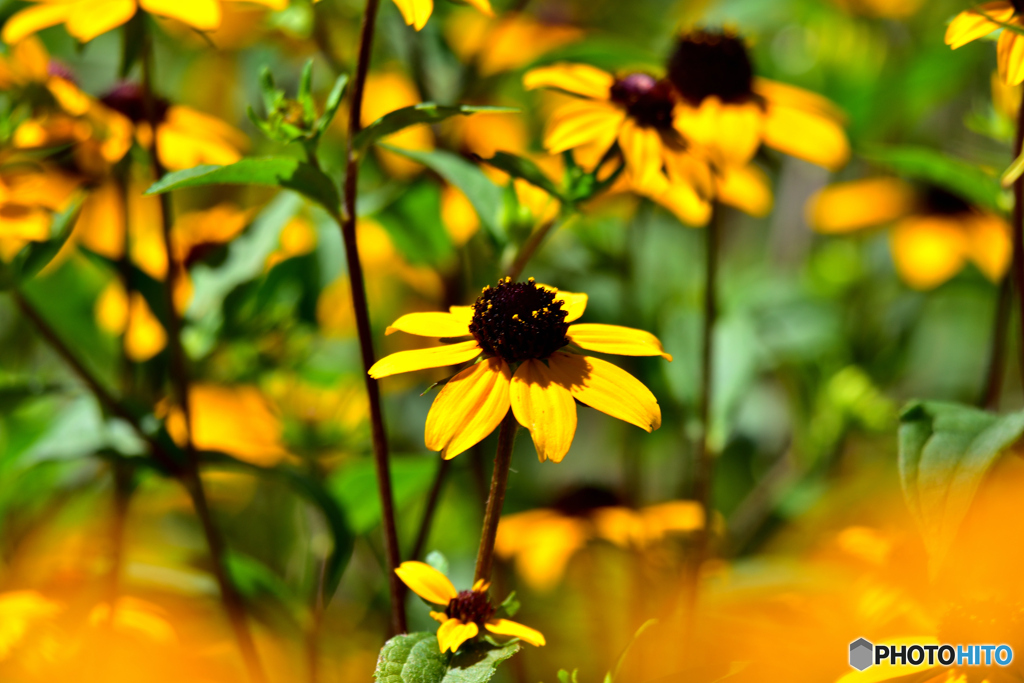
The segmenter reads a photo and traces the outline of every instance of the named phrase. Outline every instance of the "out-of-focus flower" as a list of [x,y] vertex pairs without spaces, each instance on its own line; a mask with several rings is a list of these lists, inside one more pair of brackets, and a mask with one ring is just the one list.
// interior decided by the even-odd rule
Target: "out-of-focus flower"
[[64,608],[61,604],[33,590],[17,590],[0,594],[0,660],[4,660],[19,643],[30,629],[38,622],[51,619]]
[[497,635],[514,636],[537,647],[547,644],[542,633],[515,621],[494,617],[497,611],[491,603],[487,595],[490,584],[481,579],[474,584],[471,590],[458,591],[446,576],[426,563],[414,561],[405,561],[394,572],[416,594],[432,604],[445,606],[443,611],[431,611],[430,616],[441,624],[436,634],[441,652],[449,651],[456,652],[463,643],[479,635],[484,629]]
[[[361,115],[362,126],[366,126],[390,112],[420,103],[421,98],[414,83],[402,72],[395,70],[385,70],[368,75]],[[434,148],[433,135],[428,125],[411,126],[383,138],[384,142],[399,148],[422,151],[428,151]],[[419,172],[423,167],[419,164],[382,148],[378,145],[375,149],[379,161],[391,175],[401,178],[407,178]]]
[[687,139],[707,148],[718,167],[724,169],[745,167],[762,144],[832,170],[841,166],[849,159],[850,147],[840,122],[842,117],[836,106],[823,97],[796,87],[755,77],[752,63],[742,39],[732,33],[700,30],[681,35],[669,62],[668,78],[682,99],[673,123]]
[[947,28],[944,41],[954,50],[1002,28],[997,47],[997,62],[1000,74],[1008,85],[1017,85],[1024,82],[1024,36],[1018,34],[1024,27],[1024,11],[1019,0],[998,0],[994,2],[988,2],[963,11],[954,18]]
[[891,247],[896,270],[906,282],[917,289],[931,289],[949,280],[970,261],[990,280],[998,281],[1008,269],[1011,252],[1010,227],[1001,217],[972,205],[962,198],[944,189],[934,186],[919,188],[896,178],[875,178],[831,185],[812,197],[807,208],[809,224],[817,231],[829,234],[842,234],[892,222]]
[[50,229],[53,213],[66,209],[79,185],[77,179],[52,166],[41,164],[33,160],[14,157],[0,158],[0,261],[8,262],[30,242],[44,241],[50,238]]
[[[407,25],[412,25],[418,32],[425,26],[433,11],[434,0],[394,0],[402,15]],[[493,16],[493,10],[489,0],[464,0],[470,5],[487,16]]]
[[519,423],[530,430],[540,461],[561,461],[569,449],[576,430],[576,400],[650,432],[661,425],[661,412],[654,395],[632,375],[605,361],[563,350],[570,344],[589,351],[636,356],[660,356],[671,360],[656,337],[644,331],[614,325],[569,323],[579,319],[586,308],[587,295],[565,292],[533,282],[514,283],[506,277],[495,287],[486,286],[473,306],[452,306],[449,312],[410,313],[401,317],[387,329],[387,335],[396,331],[442,339],[472,336],[471,340],[391,354],[375,363],[368,373],[375,378],[424,369],[457,365],[482,356],[481,360],[455,375],[439,393],[428,414],[425,433],[426,446],[449,460],[491,434],[511,408]]
[[915,14],[923,4],[924,0],[834,0],[840,7],[856,14],[874,17],[900,19],[909,17]]
[[300,216],[295,216],[282,228],[279,238],[279,247],[268,256],[266,266],[268,270],[280,262],[310,253],[315,249],[317,242],[317,235],[316,230],[312,224],[307,218]]
[[685,222],[697,225],[705,224],[710,216],[709,197],[712,191],[712,176],[703,158],[699,157],[673,124],[676,99],[672,84],[645,73],[635,72],[619,78],[594,67],[581,64],[560,64],[531,70],[524,75],[523,82],[527,89],[550,88],[567,92],[577,97],[558,107],[550,117],[543,145],[552,154],[573,150],[584,167],[594,168],[617,142],[622,152],[630,185],[636,191],[666,204]]
[[[17,12],[7,20],[0,37],[8,44],[14,43],[47,27],[63,24],[70,35],[83,43],[127,23],[139,9],[157,16],[177,20],[199,31],[210,31],[219,27],[222,19],[222,0],[179,3],[163,0],[33,0],[33,5]],[[279,10],[287,7],[287,0],[244,0]],[[223,0],[230,3],[237,0]]]
[[465,63],[475,59],[481,76],[489,76],[500,72],[512,70],[528,65],[544,54],[554,49],[581,39],[584,33],[580,28],[566,25],[546,24],[526,14],[510,14],[497,19],[491,19],[476,12],[459,11],[450,18],[445,28],[446,37],[455,54]]
[[102,603],[95,606],[89,615],[89,623],[94,626],[103,626],[108,625],[118,632],[128,635],[140,636],[158,644],[175,644],[178,639],[174,627],[168,620],[168,613],[157,605],[141,599],[129,596],[121,596],[117,600],[112,611],[110,604]]
[[124,335],[124,346],[127,357],[136,362],[143,362],[149,360],[165,348],[167,340],[166,332],[141,293],[133,292],[129,296],[120,280],[114,279],[106,286],[97,299],[94,312],[98,326],[103,330],[114,335]]

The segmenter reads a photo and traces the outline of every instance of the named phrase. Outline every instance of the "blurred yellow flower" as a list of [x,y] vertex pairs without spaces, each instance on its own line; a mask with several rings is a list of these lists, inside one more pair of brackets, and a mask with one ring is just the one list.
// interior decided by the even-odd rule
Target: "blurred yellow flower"
[[1019,0],[999,0],[992,2],[988,2],[963,11],[954,18],[947,28],[944,42],[954,50],[1001,29],[997,47],[997,62],[1000,74],[1007,85],[1017,85],[1024,82],[1024,34],[1024,11]]
[[38,622],[53,618],[64,608],[61,604],[33,590],[16,590],[0,594],[0,660],[6,659],[23,638],[31,627]]
[[849,11],[866,16],[900,19],[912,16],[920,9],[925,0],[834,0],[839,6]]
[[78,180],[55,167],[40,164],[34,160],[16,157],[0,158],[0,261],[8,262],[30,242],[44,241],[50,238],[50,229],[53,213],[66,209],[79,185]]
[[[386,114],[405,107],[421,103],[421,97],[415,85],[408,76],[398,70],[384,70],[368,75],[361,115],[362,126],[367,126]],[[383,138],[384,142],[399,148],[421,151],[428,151],[434,148],[434,139],[430,127],[426,125],[411,126]],[[423,167],[419,164],[382,148],[378,144],[375,148],[376,155],[389,174],[401,178],[407,178],[419,172]]]
[[134,292],[129,296],[120,280],[115,279],[108,284],[97,299],[94,312],[99,328],[113,335],[124,335],[124,346],[127,357],[136,362],[143,362],[149,360],[165,348],[167,340],[166,332],[141,293]]
[[464,63],[474,60],[481,76],[486,76],[523,67],[533,62],[542,55],[556,48],[582,39],[585,33],[579,28],[567,25],[544,23],[526,14],[510,14],[499,19],[492,19],[477,12],[460,11],[453,14],[445,26],[445,35],[453,51]]
[[970,261],[990,280],[997,281],[1005,274],[1010,262],[1012,248],[1009,225],[999,216],[972,206],[962,198],[936,186],[918,188],[896,178],[874,178],[831,185],[813,196],[807,205],[807,221],[816,231],[828,234],[842,234],[892,222],[891,247],[897,272],[911,286],[918,289],[931,289],[949,280]]
[[449,312],[410,313],[399,318],[387,330],[443,339],[473,336],[471,340],[423,349],[397,352],[378,361],[368,372],[374,379],[429,368],[445,367],[483,358],[450,379],[436,398],[427,417],[425,439],[428,449],[442,452],[444,459],[451,459],[488,436],[511,410],[520,424],[529,429],[540,460],[561,461],[570,448],[577,422],[575,400],[651,432],[661,425],[661,411],[653,394],[630,374],[603,360],[562,350],[570,344],[585,350],[631,356],[660,356],[671,360],[653,334],[612,324],[568,324],[583,316],[587,295],[565,292],[533,282],[513,283],[507,277],[495,287],[486,287],[473,306],[452,306]]
[[[127,23],[139,9],[162,18],[175,19],[199,31],[210,31],[219,27],[222,19],[222,2],[234,2],[240,0],[194,0],[186,2],[171,2],[167,0],[32,0],[33,5],[17,12],[7,20],[0,35],[5,43],[12,44],[47,27],[63,24],[70,35],[83,43]],[[244,0],[279,10],[287,7],[287,0]]]
[[[414,26],[415,30],[419,31],[425,26],[433,11],[434,0],[393,0],[401,13],[406,24]],[[493,11],[489,0],[465,0],[466,3],[488,16],[493,16]]]
[[490,584],[481,579],[474,584],[471,590],[458,591],[446,576],[426,563],[414,561],[405,561],[394,572],[415,593],[428,602],[444,606],[444,611],[431,611],[430,616],[441,624],[436,634],[441,652],[456,652],[463,643],[478,636],[484,629],[495,634],[515,637],[535,646],[546,645],[545,637],[538,631],[517,622],[495,617],[496,612],[487,595]]
[[282,228],[279,238],[279,247],[268,256],[266,266],[268,270],[279,263],[289,259],[304,255],[311,252],[315,249],[318,239],[316,230],[312,223],[306,218],[301,216],[295,216]]

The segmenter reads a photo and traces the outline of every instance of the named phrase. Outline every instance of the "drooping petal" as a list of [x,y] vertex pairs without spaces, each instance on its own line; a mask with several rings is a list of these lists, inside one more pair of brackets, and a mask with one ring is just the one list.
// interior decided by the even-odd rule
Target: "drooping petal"
[[661,192],[646,194],[649,198],[663,206],[674,214],[684,224],[697,227],[706,225],[710,219],[712,211],[711,203],[707,198],[700,195],[691,185],[684,183],[670,183]]
[[786,106],[820,114],[841,122],[845,117],[844,112],[834,102],[819,94],[799,87],[765,78],[755,77],[752,86],[752,90],[766,101],[782,106]]
[[580,100],[566,103],[557,109],[550,119],[543,146],[551,153],[555,154],[590,143],[607,141],[609,148],[627,115],[624,111],[611,103],[588,100]]
[[451,618],[446,621],[438,628],[436,636],[438,640],[439,648],[442,653],[447,651],[449,641],[453,632],[461,627],[462,623],[459,619]]
[[575,402],[568,388],[558,383],[547,366],[541,360],[531,359],[522,363],[512,378],[510,396],[511,408],[518,422],[529,430],[540,461],[551,460],[559,463],[569,450],[576,430],[577,418]]
[[929,216],[916,216],[903,219],[893,229],[891,235],[891,245],[893,257],[898,273],[911,287],[924,290],[933,288],[948,280],[961,270],[964,264],[968,247],[966,233],[963,227],[955,217]]
[[412,591],[425,600],[434,604],[445,605],[457,596],[458,592],[448,578],[442,573],[433,567],[425,563],[417,561],[404,561],[394,570],[398,576]]
[[850,145],[842,126],[833,118],[819,113],[770,102],[767,106],[763,136],[765,144],[783,152],[821,166],[829,170],[835,170],[845,164],[850,155]]
[[454,344],[413,350],[396,352],[376,362],[369,370],[370,376],[376,379],[402,373],[431,368],[436,368],[459,364],[471,360],[480,354],[480,348],[475,339]]
[[1,36],[4,42],[8,44],[15,44],[27,37],[43,29],[65,22],[74,10],[75,5],[71,3],[40,3],[25,8],[12,15],[4,25]]
[[148,12],[162,16],[176,19],[200,31],[208,31],[220,27],[222,16],[221,7],[218,0],[139,0],[139,4]]
[[444,612],[430,611],[429,616],[436,621],[443,624],[450,619]]
[[433,11],[433,0],[393,0],[399,9],[407,25],[412,25],[418,31],[422,29],[426,24]]
[[610,96],[610,90],[614,82],[614,77],[610,74],[595,67],[583,64],[568,64],[562,63],[530,70],[523,77],[523,85],[528,90],[544,87],[559,89],[580,96],[596,99],[607,100]]
[[74,9],[65,23],[68,33],[81,42],[87,42],[98,36],[126,23],[135,13],[137,8],[135,0],[83,0],[73,4]]
[[619,136],[619,141],[627,167],[635,187],[641,191],[649,190],[655,187],[663,165],[661,140],[658,131],[653,128],[638,125],[628,118],[621,125]]
[[608,362],[593,357],[557,352],[549,360],[551,372],[562,384],[569,386],[573,396],[581,402],[609,415],[635,425],[649,432],[661,426],[661,412],[656,398],[644,385],[627,372]]
[[759,217],[764,217],[771,211],[773,204],[773,198],[767,174],[757,166],[751,164],[743,167],[726,167],[716,178],[716,193],[719,200],[724,203],[739,209],[752,216]]
[[676,129],[688,140],[712,151],[719,165],[746,165],[754,155],[761,141],[763,113],[760,103],[723,104],[717,97],[712,96],[705,99],[697,109],[683,104],[677,107],[673,122]]
[[509,393],[511,372],[507,364],[500,358],[488,358],[457,374],[446,384],[433,403],[427,418],[425,430],[425,442],[428,449],[442,452],[444,459],[450,459],[481,441],[495,429],[508,412],[510,406]]
[[915,207],[917,196],[913,187],[905,181],[895,178],[873,178],[829,185],[812,197],[807,206],[807,221],[813,230],[827,234],[839,234],[888,223],[910,213]]
[[505,619],[495,619],[485,623],[485,628],[489,631],[498,635],[504,635],[516,637],[534,646],[542,646],[547,643],[542,633],[536,630],[519,623]]
[[971,222],[968,234],[969,244],[969,256],[987,278],[995,282],[999,281],[1005,274],[1010,263],[1012,248],[1010,227],[1002,218],[990,214],[979,215]]
[[467,324],[450,313],[438,312],[420,312],[403,315],[388,327],[385,332],[386,336],[398,331],[421,336],[441,338],[465,336],[470,334]]
[[664,351],[662,344],[653,334],[642,330],[615,325],[587,323],[570,326],[567,335],[571,341],[581,348],[602,353],[633,356],[660,356],[671,362],[673,357]]
[[464,642],[478,635],[479,629],[475,622],[463,624],[454,618],[444,623],[439,629],[439,633],[444,626],[454,622],[456,626],[449,628],[446,635],[445,641],[442,645],[439,635],[439,645],[441,645],[441,651],[449,650],[454,654]]
[[1012,87],[1024,82],[1024,37],[1008,29],[1004,29],[999,38],[997,45],[997,62],[1000,74],[1006,84]]
[[[945,36],[945,43],[954,50],[968,43],[985,36],[1000,28],[999,24],[991,20],[973,8],[964,11],[957,15],[949,24]],[[976,8],[996,21],[1008,21],[1014,15],[1014,8],[1011,2],[1001,0],[985,3]]]

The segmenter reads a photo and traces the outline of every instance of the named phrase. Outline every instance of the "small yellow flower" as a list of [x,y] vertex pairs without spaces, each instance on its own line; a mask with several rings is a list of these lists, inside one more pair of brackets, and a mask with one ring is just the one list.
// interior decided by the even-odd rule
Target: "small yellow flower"
[[[425,26],[433,11],[434,0],[394,0],[402,15],[407,25],[412,25],[418,32]],[[493,16],[493,10],[489,0],[466,0],[466,2],[487,16]]]
[[495,634],[516,637],[535,646],[546,645],[545,637],[538,631],[519,623],[506,619],[495,618],[496,611],[486,595],[490,585],[482,579],[478,580],[470,590],[458,591],[446,576],[426,563],[414,561],[405,561],[394,571],[412,591],[425,600],[436,605],[444,605],[443,611],[431,611],[430,616],[441,624],[437,632],[440,651],[456,652],[462,644],[480,634],[483,628]]
[[829,234],[842,234],[892,222],[891,247],[897,272],[911,286],[917,289],[930,289],[948,281],[971,260],[991,281],[997,281],[1005,274],[1010,262],[1011,251],[1010,228],[1001,217],[973,206],[960,197],[936,186],[919,188],[896,178],[873,178],[831,185],[812,197],[807,208],[808,222],[816,231]]
[[422,369],[445,367],[483,358],[454,376],[438,394],[427,417],[425,439],[428,449],[442,452],[444,459],[451,459],[488,436],[511,410],[520,424],[529,429],[540,460],[561,461],[571,446],[577,423],[575,400],[651,432],[661,425],[661,413],[656,398],[641,382],[609,362],[565,350],[569,343],[588,351],[636,356],[660,356],[672,361],[656,337],[641,330],[605,324],[568,324],[581,318],[587,302],[587,295],[560,291],[533,281],[513,283],[507,277],[495,287],[487,286],[473,306],[452,306],[449,313],[437,312],[412,313],[402,316],[387,329],[388,334],[397,331],[443,339],[473,336],[469,340],[423,349],[397,352],[380,360],[368,371],[374,379]]
[[997,45],[997,60],[1000,75],[1008,85],[1017,85],[1024,82],[1024,36],[1017,31],[1024,31],[1024,4],[1019,0],[998,0],[994,2],[988,2],[963,11],[949,23],[945,36],[945,42],[954,50],[1002,28]]
[[[0,36],[4,42],[11,44],[48,27],[63,24],[70,35],[83,43],[124,24],[130,20],[139,9],[164,18],[175,19],[199,31],[210,31],[219,27],[222,19],[222,5],[220,0],[33,0],[33,5],[15,13],[6,23]],[[244,0],[279,10],[287,7],[287,0]],[[238,0],[222,0],[229,3]]]

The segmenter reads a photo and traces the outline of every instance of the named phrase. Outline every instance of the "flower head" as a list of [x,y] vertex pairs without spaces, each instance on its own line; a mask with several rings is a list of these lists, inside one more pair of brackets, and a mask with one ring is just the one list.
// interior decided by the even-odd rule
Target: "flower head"
[[[418,32],[425,26],[433,11],[434,0],[394,0],[395,4],[399,9],[407,25],[412,25]],[[466,2],[487,16],[493,16],[493,11],[489,0],[466,0]]]
[[545,637],[539,631],[510,620],[496,617],[497,611],[488,598],[489,583],[479,579],[470,590],[457,591],[449,579],[443,574],[424,562],[405,561],[394,572],[414,592],[428,602],[444,606],[443,611],[430,611],[430,616],[441,624],[436,634],[441,652],[449,651],[456,652],[463,643],[477,636],[484,630],[497,634],[517,637],[535,646],[546,645]]
[[427,417],[425,438],[427,447],[450,459],[479,442],[492,432],[511,409],[519,423],[529,429],[540,460],[561,461],[569,449],[576,429],[576,400],[649,431],[660,427],[661,415],[657,400],[643,384],[611,363],[571,351],[569,345],[588,351],[637,356],[659,356],[672,360],[655,336],[643,331],[613,325],[572,323],[582,317],[587,301],[586,295],[560,291],[533,281],[513,282],[507,277],[495,287],[486,286],[473,306],[452,306],[450,312],[412,313],[398,318],[388,330],[444,339],[473,338],[436,347],[395,353],[378,361],[368,372],[375,378],[427,368],[443,367],[481,359],[451,378],[436,398]]
[[953,50],[1002,29],[997,46],[997,57],[999,73],[1008,85],[1017,85],[1024,82],[1024,37],[1021,33],[1024,29],[1024,2],[1020,0],[999,0],[992,2],[988,2],[963,11],[949,23],[945,36],[945,42]]

